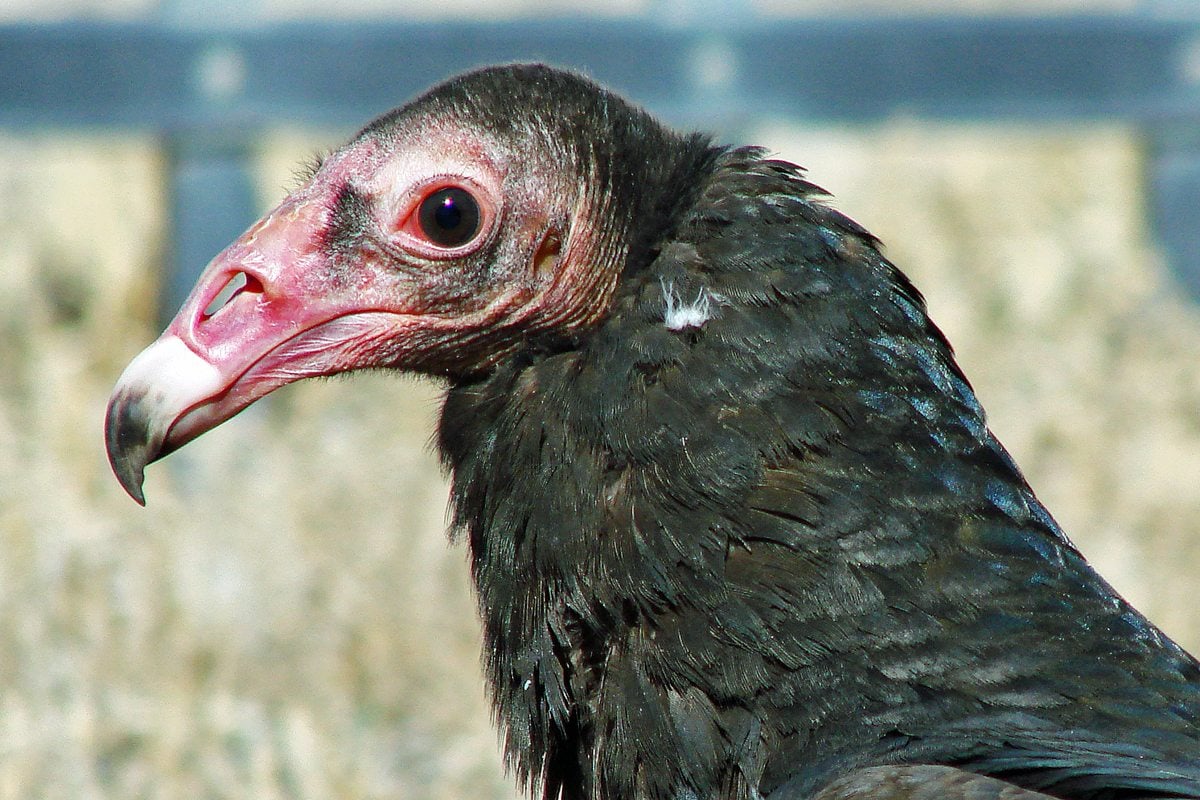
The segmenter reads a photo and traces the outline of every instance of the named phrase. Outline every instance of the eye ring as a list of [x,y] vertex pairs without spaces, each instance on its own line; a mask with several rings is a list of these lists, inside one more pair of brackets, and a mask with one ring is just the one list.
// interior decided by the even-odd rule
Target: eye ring
[[398,245],[421,257],[436,260],[457,258],[475,250],[488,240],[495,228],[496,218],[496,205],[493,194],[472,179],[453,175],[443,175],[426,181],[411,188],[393,229],[399,236]]

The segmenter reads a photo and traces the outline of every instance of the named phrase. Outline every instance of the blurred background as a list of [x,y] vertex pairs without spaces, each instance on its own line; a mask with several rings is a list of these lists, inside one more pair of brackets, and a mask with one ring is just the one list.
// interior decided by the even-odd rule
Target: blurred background
[[288,0],[0,0],[0,798],[515,798],[503,774],[479,674],[478,638],[463,549],[444,538],[446,486],[428,446],[440,390],[432,384],[375,374],[292,385],[148,471],[146,509],[126,498],[110,474],[102,449],[102,417],[110,388],[127,361],[151,340],[208,258],[286,193],[297,165],[348,136],[365,121],[453,72],[490,61],[536,58],[582,68],[678,125],[705,127],[731,143],[760,143],[805,166],[838,207],[884,238],[890,257],[926,292],[934,319],[947,331],[998,432],[1065,529],[1116,588],[1185,646],[1200,650],[1200,206],[1200,3],[1121,0],[775,0],[720,2],[621,0],[581,13],[572,2]]

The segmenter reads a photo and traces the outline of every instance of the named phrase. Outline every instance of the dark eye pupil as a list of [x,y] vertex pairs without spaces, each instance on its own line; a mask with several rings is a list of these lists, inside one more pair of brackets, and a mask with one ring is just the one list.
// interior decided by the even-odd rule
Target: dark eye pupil
[[477,203],[470,193],[458,187],[447,187],[434,192],[422,202],[419,211],[419,224],[422,231],[433,243],[445,247],[454,247],[468,242],[478,233],[480,224],[480,211]]

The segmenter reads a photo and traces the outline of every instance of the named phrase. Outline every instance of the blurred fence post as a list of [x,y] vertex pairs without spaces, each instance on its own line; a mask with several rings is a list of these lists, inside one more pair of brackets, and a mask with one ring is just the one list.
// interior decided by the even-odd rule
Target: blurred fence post
[[1200,299],[1200,132],[1195,125],[1163,125],[1150,131],[1149,153],[1147,159],[1147,177],[1148,211],[1154,239],[1161,247],[1179,282],[1193,299]]
[[164,326],[175,314],[206,264],[250,225],[258,215],[252,169],[251,134],[222,134],[209,131],[184,131],[168,134],[166,141],[171,228],[166,274],[163,280],[159,311],[160,321]]

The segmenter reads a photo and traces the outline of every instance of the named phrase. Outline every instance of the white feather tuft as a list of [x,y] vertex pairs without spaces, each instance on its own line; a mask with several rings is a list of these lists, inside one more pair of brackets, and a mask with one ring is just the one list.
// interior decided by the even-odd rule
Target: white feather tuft
[[694,300],[685,303],[676,291],[672,283],[663,281],[662,286],[665,305],[664,314],[664,324],[668,329],[676,331],[692,328],[699,328],[715,316],[714,304],[722,302],[723,298],[704,287],[700,288]]

